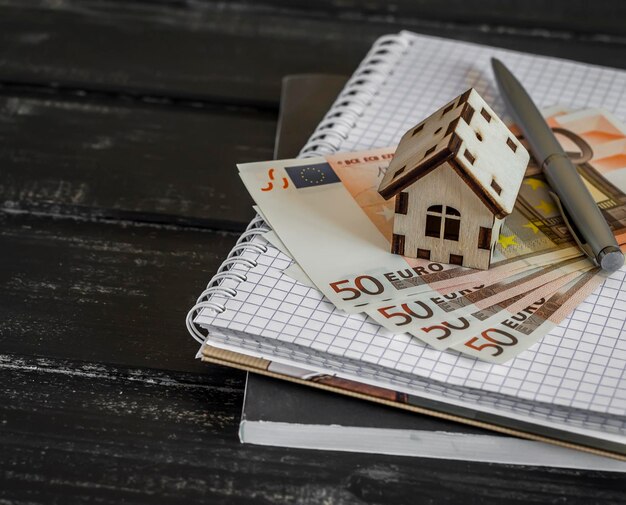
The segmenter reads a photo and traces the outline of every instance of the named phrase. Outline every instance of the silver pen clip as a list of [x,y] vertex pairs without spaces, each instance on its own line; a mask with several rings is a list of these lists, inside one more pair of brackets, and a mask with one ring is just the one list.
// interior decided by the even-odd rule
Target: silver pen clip
[[555,202],[559,210],[565,224],[579,247],[592,261],[594,265],[598,265],[596,258],[593,252],[588,244],[582,242],[581,238],[574,225],[572,224],[566,211],[562,205],[558,195],[551,191],[548,191]]

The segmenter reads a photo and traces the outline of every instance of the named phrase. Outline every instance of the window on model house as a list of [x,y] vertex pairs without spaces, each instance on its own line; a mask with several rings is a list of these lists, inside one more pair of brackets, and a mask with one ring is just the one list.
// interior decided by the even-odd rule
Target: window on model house
[[427,208],[426,219],[426,224],[425,235],[430,237],[441,238],[448,240],[458,241],[459,237],[461,216],[458,210],[450,206],[434,205]]

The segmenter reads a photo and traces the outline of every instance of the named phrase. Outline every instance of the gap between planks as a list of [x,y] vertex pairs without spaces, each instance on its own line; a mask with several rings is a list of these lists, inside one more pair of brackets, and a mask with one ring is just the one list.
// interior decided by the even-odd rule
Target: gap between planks
[[[194,219],[155,213],[153,214],[128,211],[115,211],[111,209],[101,209],[103,215],[98,215],[99,209],[92,207],[70,206],[62,206],[66,212],[54,212],[50,210],[22,209],[12,208],[5,203],[0,202],[0,212],[9,216],[26,216],[46,219],[65,220],[78,222],[111,225],[116,225],[121,227],[150,228],[163,231],[185,231],[215,234],[219,236],[238,238],[247,227],[248,223],[244,223],[240,225],[214,220],[203,220],[199,218]],[[50,208],[61,208],[60,204]]]
[[66,100],[76,102],[97,103],[114,106],[124,105],[128,106],[137,105],[145,107],[166,108],[175,108],[189,111],[226,113],[241,116],[253,116],[270,119],[277,119],[279,104],[250,100],[244,98],[225,100],[221,97],[185,95],[176,93],[165,95],[148,91],[142,92],[138,91],[101,88],[96,84],[88,89],[84,87],[77,87],[55,83],[46,84],[8,80],[3,80],[0,76],[0,96],[58,100]]

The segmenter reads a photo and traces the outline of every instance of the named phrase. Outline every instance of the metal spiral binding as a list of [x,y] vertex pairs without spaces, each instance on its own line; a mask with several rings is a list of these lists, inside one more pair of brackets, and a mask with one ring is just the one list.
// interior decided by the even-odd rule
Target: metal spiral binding
[[[356,126],[356,121],[370,104],[378,89],[385,81],[402,55],[411,43],[400,35],[388,35],[378,39],[357,69],[299,154],[300,158],[314,157],[336,152],[347,137],[350,130]],[[193,322],[198,312],[205,308],[220,313],[226,310],[224,305],[211,299],[215,294],[223,298],[233,298],[238,294],[235,288],[222,286],[223,280],[230,280],[238,284],[246,281],[246,275],[231,270],[236,263],[253,269],[256,265],[256,261],[241,256],[244,252],[252,250],[261,254],[267,252],[267,247],[261,244],[251,242],[254,237],[270,230],[258,214],[251,222],[198,299],[186,316],[186,326],[192,337],[202,345],[207,339],[200,326]]]
[[186,326],[192,337],[200,343],[204,343],[206,336],[193,321],[198,312],[205,307],[220,313],[226,311],[225,306],[211,299],[217,294],[227,298],[235,297],[237,293],[234,288],[222,286],[222,282],[227,279],[240,283],[246,281],[246,275],[232,271],[233,265],[238,264],[253,268],[257,265],[256,261],[242,256],[244,252],[251,250],[261,254],[268,251],[265,245],[251,242],[254,237],[269,231],[263,219],[257,215],[251,222],[239,238],[227,257],[222,263],[217,272],[212,278],[205,289],[200,295],[195,304],[188,313],[186,317]]

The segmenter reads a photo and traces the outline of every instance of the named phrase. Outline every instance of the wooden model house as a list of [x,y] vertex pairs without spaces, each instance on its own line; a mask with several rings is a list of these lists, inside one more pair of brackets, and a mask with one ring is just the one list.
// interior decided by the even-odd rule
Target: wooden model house
[[395,212],[393,230],[392,253],[487,270],[504,219],[513,209],[529,159],[527,151],[475,90],[470,89],[406,133],[402,138],[378,191],[386,200],[395,197]]

